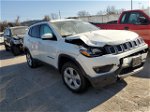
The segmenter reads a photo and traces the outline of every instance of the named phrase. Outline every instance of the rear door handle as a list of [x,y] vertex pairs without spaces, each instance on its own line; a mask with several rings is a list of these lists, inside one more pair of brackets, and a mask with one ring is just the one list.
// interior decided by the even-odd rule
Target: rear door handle
[[129,27],[124,27],[124,30],[129,30]]

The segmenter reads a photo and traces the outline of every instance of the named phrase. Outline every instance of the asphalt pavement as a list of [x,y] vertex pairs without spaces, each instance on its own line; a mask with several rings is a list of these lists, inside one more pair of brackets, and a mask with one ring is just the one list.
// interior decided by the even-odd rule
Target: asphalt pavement
[[19,111],[34,112],[32,111],[39,112],[46,112],[50,111],[63,112],[79,112],[83,111],[100,112],[124,112],[122,111],[131,112],[148,112],[150,109],[150,56],[148,56],[145,66],[143,71],[133,76],[129,76],[122,81],[118,81],[117,83],[107,86],[99,90],[94,89],[93,87],[89,87],[89,89],[84,93],[80,94],[76,94],[69,91],[63,83],[61,76],[57,70],[52,67],[47,65],[43,65],[36,69],[32,69],[27,66],[26,59],[24,55],[17,56],[13,56],[11,52],[5,51],[4,46],[0,44],[0,112]]

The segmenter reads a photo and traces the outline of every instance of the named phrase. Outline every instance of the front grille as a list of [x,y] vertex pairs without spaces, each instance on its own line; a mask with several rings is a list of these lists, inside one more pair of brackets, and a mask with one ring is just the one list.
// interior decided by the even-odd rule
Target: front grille
[[135,42],[137,41],[133,41],[134,46],[135,46],[139,45]]
[[118,54],[123,52],[128,51],[132,49],[141,45],[142,43],[143,45],[143,41],[139,40],[141,39],[135,39],[137,40],[127,42],[119,45],[115,45],[111,46],[110,45],[105,47],[108,54]]

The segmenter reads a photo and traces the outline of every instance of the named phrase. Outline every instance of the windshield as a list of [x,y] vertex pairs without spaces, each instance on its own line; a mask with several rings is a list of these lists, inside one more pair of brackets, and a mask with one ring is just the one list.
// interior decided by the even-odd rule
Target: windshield
[[25,35],[27,27],[18,27],[20,28],[15,28],[11,29],[12,31],[12,35]]
[[58,22],[52,22],[53,27],[60,33],[62,37],[66,37],[72,35],[74,35],[86,32],[99,30],[97,27],[89,23],[80,21],[60,21]]

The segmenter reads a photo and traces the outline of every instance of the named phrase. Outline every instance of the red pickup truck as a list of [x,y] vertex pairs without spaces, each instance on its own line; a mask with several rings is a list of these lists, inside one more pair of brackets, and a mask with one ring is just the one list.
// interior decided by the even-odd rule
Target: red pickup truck
[[140,10],[133,10],[129,11],[124,11],[119,18],[119,20],[115,22],[116,21],[105,23],[91,23],[101,28],[102,29],[109,29],[124,30],[130,30],[135,32],[139,34],[139,36],[141,36],[149,46],[150,48],[150,15],[147,13],[150,13],[150,12],[145,13],[144,11]]

